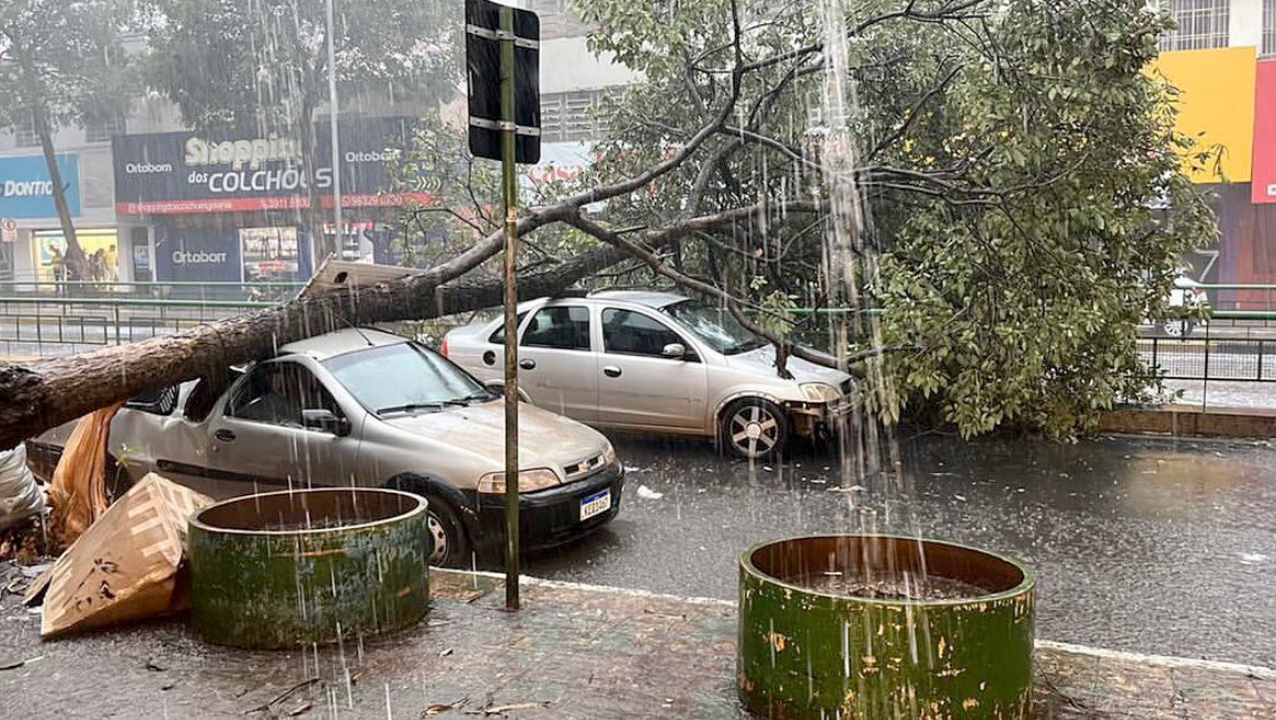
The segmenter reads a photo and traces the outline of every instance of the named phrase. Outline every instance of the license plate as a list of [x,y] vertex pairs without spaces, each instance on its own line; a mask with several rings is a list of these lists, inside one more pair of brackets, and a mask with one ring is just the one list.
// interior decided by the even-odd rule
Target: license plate
[[601,491],[583,499],[580,502],[580,520],[583,521],[603,513],[611,508],[611,500],[610,489],[605,489]]

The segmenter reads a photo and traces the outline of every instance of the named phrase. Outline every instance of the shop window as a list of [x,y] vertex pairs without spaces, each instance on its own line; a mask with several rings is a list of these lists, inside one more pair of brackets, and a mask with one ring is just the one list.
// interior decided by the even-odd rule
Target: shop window
[[15,144],[19,147],[31,147],[40,145],[41,141],[36,133],[34,119],[33,117],[25,117],[17,120],[14,124]]
[[1167,0],[1167,5],[1178,27],[1166,33],[1161,42],[1161,49],[1168,51],[1205,49],[1227,47],[1230,0]]
[[[76,233],[77,241],[89,262],[90,277],[78,279],[85,281],[114,282],[119,280],[118,232],[113,229],[79,229]],[[39,281],[48,282],[68,279],[65,259],[68,246],[61,231],[37,230],[31,235],[38,263],[37,272]]]
[[1276,55],[1276,0],[1264,0],[1263,9],[1263,25],[1261,55]]
[[126,134],[126,120],[124,116],[119,114],[86,123],[86,138],[88,142],[109,142],[114,136]]
[[248,283],[296,282],[301,280],[299,235],[296,227],[269,227],[265,228],[246,228],[238,231],[242,245],[243,278]]

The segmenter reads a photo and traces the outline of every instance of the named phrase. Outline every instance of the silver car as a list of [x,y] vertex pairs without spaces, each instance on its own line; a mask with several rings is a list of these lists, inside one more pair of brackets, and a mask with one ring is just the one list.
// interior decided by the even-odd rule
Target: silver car
[[[850,375],[796,358],[788,359],[789,380],[777,374],[775,348],[745,330],[724,308],[671,293],[638,291],[607,291],[579,297],[534,300],[519,306],[520,388],[534,404],[595,426],[713,437],[741,458],[766,459],[778,454],[791,436],[814,436],[828,428],[835,417],[849,408],[853,381]],[[445,337],[442,353],[490,385],[502,379],[503,321],[456,328]]]
[[[110,455],[135,479],[152,470],[215,497],[294,487],[358,485],[397,487],[427,496],[435,564],[467,565],[471,552],[500,549],[504,536],[504,408],[503,399],[437,353],[399,336],[371,329],[347,329],[281,347],[279,355],[228,378],[205,378],[138,397],[116,416],[110,432]],[[526,549],[558,544],[588,533],[612,519],[618,511],[623,487],[623,470],[609,441],[595,430],[551,412],[523,404],[520,414],[521,541]],[[54,462],[74,424],[55,429],[28,444],[33,457]]]

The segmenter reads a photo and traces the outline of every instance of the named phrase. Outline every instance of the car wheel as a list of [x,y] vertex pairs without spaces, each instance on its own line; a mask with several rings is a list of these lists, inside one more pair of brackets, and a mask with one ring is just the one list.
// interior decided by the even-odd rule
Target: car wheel
[[1165,335],[1174,338],[1178,338],[1186,336],[1187,332],[1186,328],[1187,324],[1184,320],[1165,320],[1162,325],[1162,330]]
[[453,568],[466,568],[469,557],[469,544],[457,515],[450,505],[436,496],[428,495],[427,527],[432,539],[432,552],[429,563],[435,566]]
[[783,410],[772,402],[759,398],[748,398],[731,404],[723,413],[720,421],[719,436],[720,442],[736,456],[752,460],[768,460],[779,453],[788,439],[788,419]]

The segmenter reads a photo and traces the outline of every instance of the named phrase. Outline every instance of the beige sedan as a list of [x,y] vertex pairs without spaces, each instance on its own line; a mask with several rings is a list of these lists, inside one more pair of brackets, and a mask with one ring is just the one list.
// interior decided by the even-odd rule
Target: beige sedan
[[[109,449],[135,479],[152,470],[216,497],[309,486],[388,486],[419,493],[429,499],[428,524],[434,539],[433,564],[469,567],[472,551],[499,550],[504,538],[504,406],[500,396],[438,354],[408,339],[372,329],[347,329],[284,346],[277,356],[224,379],[206,378],[136,398],[114,418]],[[520,412],[520,539],[526,550],[559,544],[592,532],[615,516],[621,500],[624,473],[610,442],[595,430],[543,409],[528,406]],[[73,426],[65,425],[28,442],[29,453],[42,465],[55,461]]]
[[[787,364],[791,379],[777,374],[774,347],[746,331],[723,308],[666,292],[606,291],[583,297],[540,299],[519,306],[520,387],[534,404],[599,427],[714,437],[731,452],[749,459],[767,459],[779,454],[791,436],[816,437],[829,428],[838,414],[847,411],[854,380],[848,374],[792,357]],[[444,339],[442,353],[490,385],[502,380],[502,320],[455,329]]]

